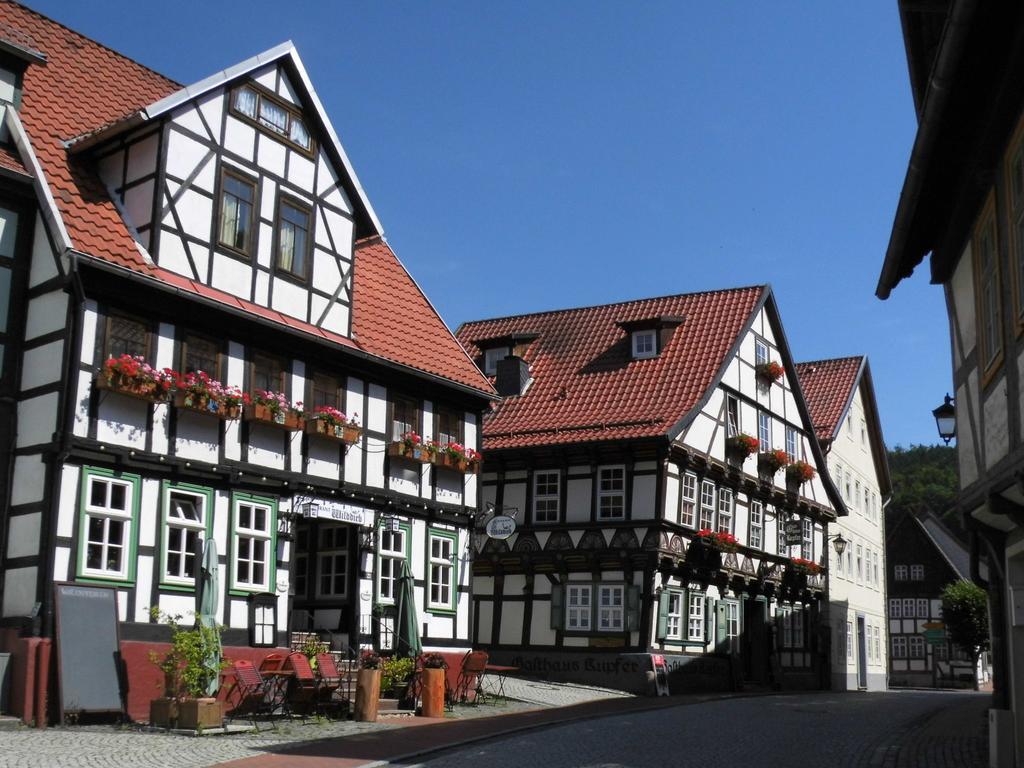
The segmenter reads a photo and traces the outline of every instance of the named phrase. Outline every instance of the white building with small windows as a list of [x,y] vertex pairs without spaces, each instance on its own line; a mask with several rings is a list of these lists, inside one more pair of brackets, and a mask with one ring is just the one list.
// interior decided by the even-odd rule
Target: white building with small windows
[[[285,44],[184,87],[20,5],[0,5],[0,84],[0,159],[0,282],[3,334],[0,411],[4,468],[0,521],[0,650],[14,654],[13,711],[31,720],[38,647],[55,637],[53,582],[87,583],[111,588],[116,596],[128,715],[143,719],[159,684],[148,652],[165,648],[170,631],[151,617],[150,608],[189,617],[196,605],[197,547],[213,539],[219,555],[219,614],[227,656],[256,659],[289,642],[289,631],[316,631],[336,648],[394,647],[396,576],[407,562],[414,577],[419,633],[426,648],[462,652],[470,645],[469,529],[479,501],[478,466],[465,452],[479,447],[481,414],[494,392],[394,254],[294,46]],[[447,449],[435,455],[415,448],[429,440]]]
[[[812,688],[827,686],[827,651],[824,642],[826,533],[845,507],[824,466],[770,288],[761,286],[469,322],[457,334],[505,399],[483,419],[484,466],[481,493],[486,512],[516,520],[512,536],[488,537],[479,533],[473,569],[474,645],[488,649],[493,659],[549,678],[634,688],[644,683],[639,654],[665,654],[672,691],[736,687],[744,684]],[[780,464],[803,461],[813,476],[789,485]]]
[[832,688],[838,690],[884,690],[887,686],[885,544],[884,508],[891,494],[887,457],[867,358],[859,356],[799,363],[797,369],[818,439],[827,458],[828,472],[841,493],[849,515],[838,520],[832,531],[847,543],[842,554],[829,547],[829,625],[831,633]]

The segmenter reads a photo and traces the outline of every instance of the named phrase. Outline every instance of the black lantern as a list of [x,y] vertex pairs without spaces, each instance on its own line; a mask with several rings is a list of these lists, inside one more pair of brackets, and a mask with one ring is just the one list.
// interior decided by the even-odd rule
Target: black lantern
[[835,552],[841,558],[845,552],[848,542],[843,538],[841,533],[837,533],[834,537],[829,537],[832,541]]
[[936,421],[938,431],[940,436],[944,441],[948,445],[956,434],[956,422],[955,401],[948,393],[945,396],[943,404],[933,410],[933,415]]

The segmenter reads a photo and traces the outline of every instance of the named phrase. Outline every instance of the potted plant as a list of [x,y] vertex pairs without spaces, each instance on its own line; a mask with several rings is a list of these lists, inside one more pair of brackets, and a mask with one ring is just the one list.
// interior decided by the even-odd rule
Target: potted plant
[[722,552],[735,552],[738,547],[738,541],[734,535],[725,531],[713,531],[710,529],[703,529],[697,532],[695,540],[699,540],[704,545]]
[[726,438],[725,448],[727,461],[736,466],[742,466],[743,462],[751,455],[757,452],[759,445],[758,439],[750,435],[744,433],[740,433]]
[[347,444],[354,444],[358,442],[362,431],[358,421],[357,415],[350,418],[344,413],[337,409],[330,406],[318,406],[307,416],[305,430],[307,434],[323,437]]
[[758,472],[763,482],[770,482],[776,473],[788,464],[788,454],[784,451],[780,449],[762,452],[758,456]]
[[356,721],[365,722],[373,722],[377,721],[378,705],[381,688],[381,658],[376,652],[367,650],[360,656],[360,666],[357,676],[357,684],[354,716]]
[[806,462],[801,460],[797,460],[787,465],[785,474],[787,487],[789,491],[795,493],[803,483],[812,480],[816,475],[816,471],[813,466]]
[[420,435],[411,430],[404,433],[400,439],[389,444],[388,451],[388,456],[406,458],[423,463],[432,463],[434,454],[436,450],[436,443],[425,443]]
[[176,381],[176,374],[171,369],[156,369],[149,365],[143,357],[124,354],[118,357],[111,357],[106,360],[95,381],[97,388],[112,391],[149,402],[157,403],[166,401]]
[[790,558],[790,560],[783,574],[782,587],[789,595],[796,595],[802,592],[807,586],[809,576],[816,575],[822,571],[821,566],[810,560],[798,557]]
[[181,625],[181,616],[164,613],[154,606],[150,612],[153,619],[167,624],[171,630],[171,648],[163,657],[152,651],[149,659],[160,668],[164,675],[164,698],[151,702],[150,719],[152,724],[164,727],[176,727],[199,731],[213,727],[220,727],[223,722],[223,703],[208,696],[208,691],[228,663],[222,660],[218,666],[211,666],[210,658],[219,657],[221,626],[209,627],[198,625],[188,628]]
[[422,657],[422,696],[421,715],[425,717],[432,717],[439,718],[444,716],[445,694],[445,677],[447,673],[447,664],[443,656],[438,653],[429,653]]
[[755,372],[757,377],[766,383],[771,383],[776,381],[784,375],[784,367],[779,363],[775,361],[769,361],[755,365]]
[[475,473],[479,472],[480,454],[473,450],[455,442],[451,442],[444,444],[433,443],[434,451],[434,464],[465,473]]
[[247,420],[274,426],[289,431],[298,431],[304,428],[304,415],[301,402],[292,404],[284,394],[265,390],[257,390],[245,404],[252,407],[245,407],[244,415]]
[[699,571],[709,575],[719,571],[722,566],[722,552],[735,551],[739,544],[733,535],[726,532],[717,532],[710,529],[701,529],[694,537],[686,553],[686,561]]
[[237,386],[227,386],[202,371],[197,371],[178,378],[174,395],[174,405],[178,408],[187,409],[228,420],[239,418],[245,396]]

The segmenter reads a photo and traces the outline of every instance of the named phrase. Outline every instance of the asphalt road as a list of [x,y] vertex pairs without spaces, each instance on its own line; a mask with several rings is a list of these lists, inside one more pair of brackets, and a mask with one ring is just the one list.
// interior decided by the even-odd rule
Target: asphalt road
[[415,763],[430,768],[463,768],[469,764],[486,768],[522,768],[527,765],[554,768],[670,768],[747,766],[789,768],[805,765],[826,768],[976,768],[987,766],[985,720],[990,695],[969,693],[908,691],[859,694],[810,693],[727,700],[592,720],[538,730],[442,753],[433,759]]

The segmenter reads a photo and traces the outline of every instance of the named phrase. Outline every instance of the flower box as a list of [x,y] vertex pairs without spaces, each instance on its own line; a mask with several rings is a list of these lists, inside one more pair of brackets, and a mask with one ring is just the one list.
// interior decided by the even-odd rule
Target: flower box
[[246,421],[255,422],[271,426],[288,431],[297,431],[304,429],[305,421],[299,412],[289,409],[272,409],[267,405],[255,402],[246,408],[243,415]]
[[387,450],[387,455],[391,457],[405,458],[426,464],[433,463],[434,452],[424,444],[415,444],[411,445],[405,441],[397,441],[389,444]]
[[735,552],[738,547],[738,542],[735,536],[730,533],[723,531],[713,531],[709,529],[703,529],[697,532],[694,542],[699,542],[704,545],[721,552]]
[[776,381],[784,375],[784,367],[779,363],[775,361],[768,362],[759,364],[755,366],[755,373],[758,378],[767,383],[771,383]]
[[687,550],[685,560],[687,564],[703,572],[716,572],[721,570],[722,564],[722,551],[706,543],[702,537],[697,537],[691,543]]
[[306,434],[325,438],[346,444],[355,444],[359,442],[362,431],[360,426],[334,424],[325,419],[319,418],[310,418],[305,421],[305,430]]
[[213,398],[196,395],[190,392],[178,390],[174,393],[173,403],[176,408],[192,411],[225,420],[233,420],[241,417],[241,405],[228,406]]
[[197,699],[184,699],[178,703],[178,727],[182,729],[201,731],[205,729],[223,727],[223,703],[213,698],[199,698]]
[[813,479],[816,475],[816,471],[811,465],[806,462],[798,460],[789,464],[786,468],[786,485],[789,492],[796,493],[802,484]]
[[152,403],[161,403],[167,401],[167,393],[156,382],[143,382],[136,379],[115,375],[108,379],[102,373],[95,378],[96,389],[112,392]]
[[447,468],[466,474],[466,473],[475,474],[479,472],[479,461],[462,457],[442,451],[438,453],[435,453],[433,461],[436,466]]
[[788,456],[784,450],[774,450],[772,451],[763,452],[758,455],[758,472],[769,482],[778,471],[787,465],[788,461]]

